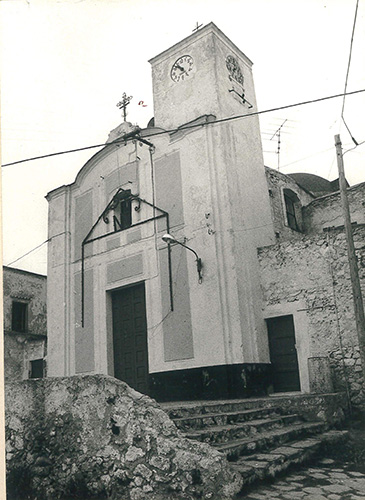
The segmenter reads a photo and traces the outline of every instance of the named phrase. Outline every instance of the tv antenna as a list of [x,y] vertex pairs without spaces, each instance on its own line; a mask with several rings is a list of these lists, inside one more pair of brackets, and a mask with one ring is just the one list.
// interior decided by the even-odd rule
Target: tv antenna
[[281,140],[281,130],[285,123],[286,123],[287,119],[285,119],[278,129],[277,129],[273,135],[270,140],[273,140],[275,136],[276,138],[277,136],[277,148],[276,152],[278,160],[278,172],[280,169],[280,158]]

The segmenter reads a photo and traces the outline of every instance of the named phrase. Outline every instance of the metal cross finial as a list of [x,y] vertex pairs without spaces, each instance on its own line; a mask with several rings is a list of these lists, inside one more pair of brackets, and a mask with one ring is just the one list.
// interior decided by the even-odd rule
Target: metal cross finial
[[123,113],[124,123],[126,120],[126,116],[127,114],[126,109],[130,102],[133,97],[134,96],[127,96],[125,92],[124,92],[122,96],[122,101],[118,102],[116,106],[120,109],[124,110],[123,111]]
[[196,24],[196,27],[191,31],[195,32],[193,31],[198,31],[198,29],[202,26],[204,25],[202,24],[199,25],[198,21]]

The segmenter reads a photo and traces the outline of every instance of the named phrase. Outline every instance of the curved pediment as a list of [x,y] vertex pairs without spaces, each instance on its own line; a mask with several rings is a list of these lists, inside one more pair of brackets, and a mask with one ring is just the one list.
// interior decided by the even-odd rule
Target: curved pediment
[[100,164],[100,162],[116,151],[118,148],[118,143],[110,143],[105,146],[99,151],[92,156],[84,165],[77,174],[75,180],[70,186],[75,186],[80,187],[84,180],[91,172],[96,166]]

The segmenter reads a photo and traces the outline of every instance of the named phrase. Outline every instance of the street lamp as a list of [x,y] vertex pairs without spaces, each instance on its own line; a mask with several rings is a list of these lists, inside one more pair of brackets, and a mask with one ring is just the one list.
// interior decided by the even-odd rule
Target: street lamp
[[162,236],[162,240],[168,244],[169,246],[172,242],[178,244],[194,253],[194,254],[196,258],[198,277],[199,275],[199,283],[203,282],[202,281],[202,272],[201,274],[202,268],[202,262],[197,253],[193,249],[178,241],[170,234],[166,233],[168,234],[166,234]]

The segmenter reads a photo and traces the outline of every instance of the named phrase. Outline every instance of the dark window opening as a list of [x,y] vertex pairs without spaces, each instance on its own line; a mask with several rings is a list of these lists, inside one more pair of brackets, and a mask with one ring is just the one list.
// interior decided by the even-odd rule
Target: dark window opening
[[287,217],[288,225],[291,229],[298,231],[299,231],[299,227],[297,222],[295,208],[295,204],[293,200],[286,194],[284,194],[285,204]]
[[26,303],[13,301],[12,306],[12,331],[19,332],[26,332],[27,328],[28,304]]
[[44,372],[43,359],[38,359],[30,361],[30,371],[29,378],[43,378],[44,376]]
[[119,201],[115,209],[115,214],[113,219],[114,223],[114,230],[116,231],[125,229],[129,228],[132,224],[132,200],[130,196],[132,191],[128,190],[129,191],[125,191],[119,195]]

